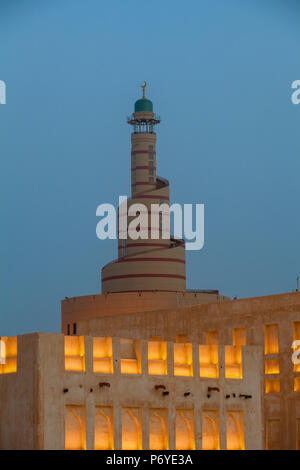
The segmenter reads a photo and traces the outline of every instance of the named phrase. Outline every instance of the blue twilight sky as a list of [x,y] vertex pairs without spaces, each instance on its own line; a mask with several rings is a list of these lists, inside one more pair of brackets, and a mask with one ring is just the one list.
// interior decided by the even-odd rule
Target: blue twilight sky
[[103,202],[116,203],[120,194],[130,194],[130,130],[125,121],[141,91],[138,86],[146,79],[149,84],[147,92],[162,120],[158,132],[158,174],[170,180],[172,202],[205,204],[205,245],[202,251],[187,253],[187,288],[213,288],[228,296],[256,296],[290,291],[296,288],[296,277],[300,272],[300,106],[291,104],[291,83],[300,77],[300,0],[186,0],[154,0],[146,2],[139,0],[0,0],[0,78],[7,84],[7,105],[0,105],[1,182],[0,309],[0,336],[36,331],[59,331],[61,298],[100,292],[100,268],[117,255],[116,241],[101,241],[96,238],[96,207]]

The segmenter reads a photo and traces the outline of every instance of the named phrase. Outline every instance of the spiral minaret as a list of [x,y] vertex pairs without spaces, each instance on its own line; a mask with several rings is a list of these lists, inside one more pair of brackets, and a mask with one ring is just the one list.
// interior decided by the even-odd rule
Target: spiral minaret
[[[102,292],[163,291],[184,291],[186,287],[185,264],[185,245],[183,240],[176,239],[163,233],[162,215],[157,216],[158,226],[151,226],[150,210],[152,204],[170,204],[169,195],[169,182],[156,174],[157,163],[155,126],[161,121],[153,112],[153,103],[145,97],[146,81],[143,87],[143,97],[135,102],[135,110],[127,122],[132,126],[131,143],[131,198],[128,202],[128,210],[132,204],[142,203],[146,206],[149,215],[148,227],[140,227],[141,238],[133,240],[129,237],[124,239],[119,226],[118,247],[118,258],[102,268]],[[129,218],[126,213],[128,225],[134,217]]]

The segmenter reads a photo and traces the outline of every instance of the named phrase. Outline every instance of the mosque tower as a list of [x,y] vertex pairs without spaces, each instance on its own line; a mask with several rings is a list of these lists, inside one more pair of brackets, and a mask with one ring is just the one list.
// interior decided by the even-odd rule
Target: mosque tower
[[121,211],[118,240],[118,258],[104,266],[102,270],[102,293],[145,291],[185,291],[186,287],[185,262],[185,245],[184,240],[176,239],[169,235],[163,234],[164,226],[161,212],[152,218],[152,226],[150,212],[152,204],[170,204],[169,197],[169,181],[157,175],[156,171],[157,167],[156,138],[155,127],[161,120],[153,113],[153,103],[145,97],[146,81],[143,87],[143,97],[136,101],[134,112],[128,120],[128,124],[132,125],[131,144],[131,199],[127,201],[128,209],[134,204],[143,204],[147,207],[148,215],[148,226],[139,226],[140,238],[132,239],[129,234],[128,238],[123,238],[124,226],[122,217],[126,217],[128,226],[135,217],[128,217],[122,206]]

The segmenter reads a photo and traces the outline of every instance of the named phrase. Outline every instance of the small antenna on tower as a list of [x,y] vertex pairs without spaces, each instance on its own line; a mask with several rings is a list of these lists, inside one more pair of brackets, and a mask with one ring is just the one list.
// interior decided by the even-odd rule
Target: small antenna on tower
[[299,290],[299,277],[298,275],[296,279],[297,281],[297,285],[296,292],[300,291]]

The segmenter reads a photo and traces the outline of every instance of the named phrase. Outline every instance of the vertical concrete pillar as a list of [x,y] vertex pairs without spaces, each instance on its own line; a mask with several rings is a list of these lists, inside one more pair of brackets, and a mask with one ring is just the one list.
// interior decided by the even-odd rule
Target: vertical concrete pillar
[[145,450],[149,450],[149,429],[150,425],[149,420],[149,407],[147,406],[143,406],[142,411],[142,449]]
[[224,394],[225,388],[225,348],[222,344],[222,346],[218,346],[219,362],[219,374],[220,396],[219,421],[220,446],[220,450],[226,450],[226,411]]
[[114,435],[114,449],[117,450],[121,450],[122,448],[122,431],[121,412],[121,408],[119,404],[116,404],[113,408],[113,415]]
[[169,446],[169,450],[175,450],[176,446],[175,444],[176,440],[176,407],[174,403],[173,405],[169,406],[168,411],[168,432]]

